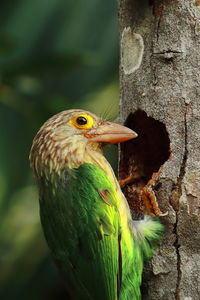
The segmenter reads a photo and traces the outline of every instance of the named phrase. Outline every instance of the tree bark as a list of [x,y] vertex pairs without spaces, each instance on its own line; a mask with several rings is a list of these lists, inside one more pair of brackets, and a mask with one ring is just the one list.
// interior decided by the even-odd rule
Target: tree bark
[[[168,299],[195,300],[200,299],[200,147],[200,1],[196,0],[120,0],[119,7],[121,58],[120,74],[121,90],[121,99],[120,112],[121,120],[137,131],[145,123],[141,133],[147,143],[137,146],[136,141],[126,143],[121,150],[120,171],[120,177],[129,176],[135,172],[144,186],[153,175],[159,172],[158,177],[151,186],[156,194],[159,205],[163,212],[168,211],[168,216],[161,217],[166,229],[159,251],[145,267],[143,285],[143,299],[156,300]],[[169,135],[171,154],[167,155],[169,144],[164,135]],[[147,151],[152,154],[146,160]],[[151,126],[151,121],[155,119],[155,124]],[[131,194],[125,189],[127,197]],[[132,187],[136,186],[136,180]],[[161,128],[162,123],[166,126]],[[132,198],[137,199],[137,195]],[[160,145],[159,141],[165,146]]]

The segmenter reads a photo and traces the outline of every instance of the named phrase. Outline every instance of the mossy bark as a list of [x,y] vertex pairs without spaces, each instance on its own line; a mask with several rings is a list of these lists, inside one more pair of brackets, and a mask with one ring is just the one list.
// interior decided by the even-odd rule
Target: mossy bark
[[[151,0],[120,0],[119,5],[120,37],[121,49],[120,83],[121,87],[121,105],[120,114],[122,122],[126,121],[128,116],[139,109],[145,112],[150,116],[164,124],[169,135],[171,152],[169,159],[165,162],[153,187],[161,209],[169,212],[168,216],[162,218],[166,226],[166,233],[161,243],[159,252],[145,268],[143,289],[143,299],[155,300],[180,299],[195,300],[200,298],[200,191],[200,5],[199,1],[185,0]],[[120,166],[123,170],[123,159],[130,156],[123,147],[121,155],[122,159]]]

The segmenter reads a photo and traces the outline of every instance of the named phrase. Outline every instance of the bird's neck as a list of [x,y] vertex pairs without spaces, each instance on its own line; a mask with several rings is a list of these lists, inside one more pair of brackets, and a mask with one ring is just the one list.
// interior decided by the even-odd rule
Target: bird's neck
[[102,169],[105,172],[112,184],[115,189],[118,196],[119,202],[119,210],[121,217],[121,221],[124,227],[124,229],[127,225],[129,220],[131,220],[131,214],[130,209],[126,200],[122,192],[116,177],[112,168],[107,160],[103,154],[102,150],[100,148],[99,151],[98,151],[94,149],[90,149],[89,152],[87,148],[86,149],[84,159],[85,164],[86,163],[90,163],[95,165]]
[[84,163],[89,163],[93,164],[97,166],[103,170],[114,185],[116,188],[117,189],[118,189],[118,185],[116,177],[113,170],[111,166],[103,154],[101,148],[96,148],[96,149],[89,146],[90,147],[86,147],[84,158]]
[[118,183],[113,171],[110,165],[104,156],[102,150],[101,145],[97,143],[88,143],[84,137],[77,136],[71,136],[66,139],[60,139],[58,144],[55,140],[47,136],[47,143],[42,142],[45,138],[44,136],[43,139],[37,138],[32,148],[30,157],[31,161],[33,167],[37,178],[43,177],[51,181],[55,181],[56,177],[61,175],[62,171],[68,169],[70,172],[77,168],[81,165],[85,163],[90,163],[95,165],[102,169],[106,173],[108,177],[117,188]]

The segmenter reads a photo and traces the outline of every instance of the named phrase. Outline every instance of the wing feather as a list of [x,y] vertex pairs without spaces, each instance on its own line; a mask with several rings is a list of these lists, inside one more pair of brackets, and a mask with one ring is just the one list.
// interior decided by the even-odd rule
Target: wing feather
[[71,295],[73,299],[86,300],[92,299],[99,300],[116,300],[120,284],[119,282],[121,266],[120,251],[120,219],[118,209],[118,202],[117,195],[111,183],[105,173],[99,168],[91,164],[85,164],[76,169],[74,176],[67,178],[65,173],[56,186],[59,188],[55,189],[55,184],[49,182],[41,194],[40,205],[41,219],[47,242],[58,265],[64,277]]

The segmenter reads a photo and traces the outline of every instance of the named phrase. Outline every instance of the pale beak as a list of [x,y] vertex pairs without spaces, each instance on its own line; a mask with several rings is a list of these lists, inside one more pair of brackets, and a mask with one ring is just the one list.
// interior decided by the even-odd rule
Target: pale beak
[[94,128],[93,128],[85,133],[85,136],[91,140],[93,142],[98,142],[113,143],[117,143],[129,140],[137,137],[137,133],[136,133],[132,130],[124,126],[120,125],[116,123],[108,122],[102,122],[98,127]]

